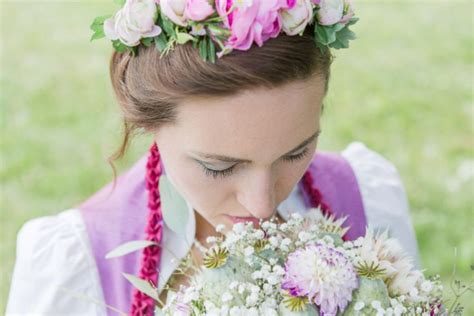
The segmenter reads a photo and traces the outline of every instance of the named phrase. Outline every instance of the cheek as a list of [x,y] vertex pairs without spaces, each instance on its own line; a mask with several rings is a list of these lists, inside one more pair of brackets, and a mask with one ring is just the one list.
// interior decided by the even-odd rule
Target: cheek
[[278,201],[281,202],[289,196],[294,187],[301,179],[304,175],[314,157],[316,145],[312,145],[309,152],[305,158],[298,161],[290,162],[285,161],[281,163],[279,174],[279,178],[276,186],[277,194]]
[[185,161],[178,164],[173,168],[172,173],[173,178],[177,183],[178,190],[183,196],[187,200],[191,203],[195,209],[200,211],[201,215],[205,217],[214,215],[213,213],[224,207],[226,201],[231,194],[232,190],[229,184],[219,178],[215,179],[211,177],[206,176],[202,170],[202,167],[191,161]]

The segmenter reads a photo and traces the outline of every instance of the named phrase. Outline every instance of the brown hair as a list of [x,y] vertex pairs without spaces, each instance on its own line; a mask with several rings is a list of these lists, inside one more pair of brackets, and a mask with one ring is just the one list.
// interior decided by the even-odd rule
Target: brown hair
[[221,58],[217,58],[216,63],[203,61],[197,49],[190,43],[176,46],[174,50],[161,59],[159,51],[153,46],[147,47],[140,44],[136,57],[129,53],[121,53],[114,51],[110,61],[110,76],[115,94],[123,113],[124,135],[120,148],[107,159],[113,170],[115,184],[116,172],[113,162],[123,157],[133,133],[139,129],[149,132],[156,131],[165,124],[176,122],[178,104],[187,98],[199,96],[228,96],[236,94],[243,90],[258,87],[273,88],[295,80],[304,80],[316,75],[323,76],[325,84],[325,94],[327,93],[330,74],[330,66],[334,58],[329,49],[321,50],[315,45],[311,28],[307,28],[303,35],[289,36],[282,34],[265,42],[262,47],[254,45],[247,51],[239,51],[235,50]]

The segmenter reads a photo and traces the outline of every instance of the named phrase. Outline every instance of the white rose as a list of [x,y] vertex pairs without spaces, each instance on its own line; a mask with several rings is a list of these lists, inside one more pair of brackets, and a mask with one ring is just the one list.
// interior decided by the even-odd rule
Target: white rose
[[158,36],[162,31],[160,27],[154,24],[155,22],[157,11],[155,0],[127,0],[123,8],[116,13],[115,16],[104,21],[104,35],[111,40],[119,40],[128,46],[135,46],[139,44],[141,38]]
[[282,24],[282,28],[286,34],[291,35],[295,35],[301,32],[303,32],[308,23],[312,23],[313,11],[313,6],[310,0],[297,0],[293,8],[281,11]]
[[344,2],[343,0],[321,0],[319,4],[320,8],[317,14],[318,18],[320,24],[325,25],[332,25],[337,23],[341,20],[343,16]]
[[160,0],[160,6],[162,11],[165,16],[169,18],[172,22],[181,26],[187,26],[187,20],[185,16],[186,0]]

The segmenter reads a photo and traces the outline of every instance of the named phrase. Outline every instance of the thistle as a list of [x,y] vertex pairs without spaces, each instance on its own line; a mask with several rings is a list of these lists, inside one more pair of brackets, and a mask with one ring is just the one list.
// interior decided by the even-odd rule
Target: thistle
[[381,268],[379,264],[375,264],[374,262],[371,262],[370,267],[367,262],[363,262],[355,266],[357,272],[359,276],[363,276],[363,277],[375,279],[377,278],[381,278],[385,275],[386,271],[385,269]]
[[204,266],[207,268],[211,269],[218,268],[224,265],[227,261],[228,256],[229,254],[228,250],[219,246],[213,246],[205,255],[203,261]]
[[295,312],[304,311],[309,302],[308,298],[305,296],[293,296],[287,293],[283,294],[283,300],[282,302],[286,308],[288,308],[290,311]]
[[254,249],[257,253],[264,250],[265,246],[269,243],[268,239],[259,239],[261,240],[257,240],[254,244]]

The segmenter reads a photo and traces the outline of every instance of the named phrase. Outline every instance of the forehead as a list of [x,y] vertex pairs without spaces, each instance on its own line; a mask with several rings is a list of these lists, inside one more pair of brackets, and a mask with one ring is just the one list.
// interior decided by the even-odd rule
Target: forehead
[[274,89],[264,88],[243,91],[237,95],[218,98],[194,98],[186,100],[179,106],[177,123],[172,127],[174,136],[181,138],[184,146],[188,145],[187,149],[217,153],[238,155],[242,157],[253,155],[265,145],[265,148],[277,148],[290,149],[306,138],[312,135],[319,127],[319,121],[321,106],[324,96],[324,83],[321,77],[315,77],[305,81],[295,81]]

